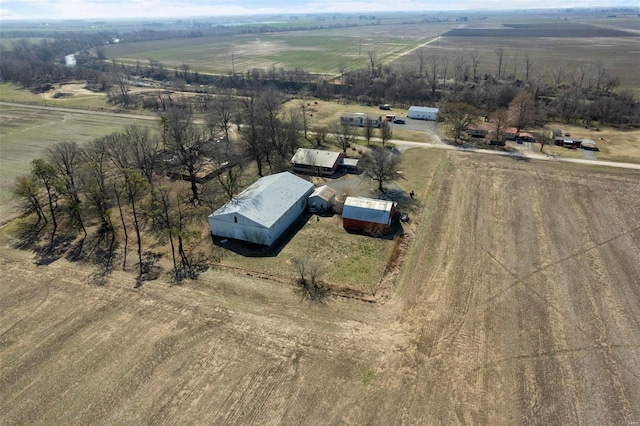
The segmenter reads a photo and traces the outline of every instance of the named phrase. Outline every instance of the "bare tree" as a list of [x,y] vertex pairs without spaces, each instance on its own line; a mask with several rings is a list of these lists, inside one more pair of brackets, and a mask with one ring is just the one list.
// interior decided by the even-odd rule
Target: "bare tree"
[[509,115],[507,109],[502,108],[494,111],[490,116],[489,120],[493,127],[493,129],[490,135],[490,141],[502,141],[503,137],[504,130],[508,127],[509,119]]
[[47,159],[51,165],[57,169],[57,173],[60,179],[55,183],[58,187],[58,193],[66,200],[63,205],[63,209],[68,215],[71,223],[81,229],[86,237],[87,234],[81,212],[81,203],[79,195],[78,182],[77,173],[78,173],[81,160],[81,150],[78,144],[75,142],[66,141],[57,143],[53,145],[46,150]]
[[108,156],[108,152],[107,145],[104,138],[98,138],[88,143],[83,150],[83,160],[80,174],[80,178],[87,201],[92,205],[101,222],[101,232],[109,233],[113,233],[114,228],[110,216],[111,204],[108,186],[108,178],[111,167],[107,164]]
[[381,124],[380,128],[380,132],[383,148],[385,144],[385,143],[392,139],[392,128],[389,122],[384,120]]
[[137,241],[139,268],[139,280],[144,273],[144,264],[142,256],[142,242],[140,230],[140,226],[139,213],[137,203],[142,195],[148,192],[148,185],[146,182],[140,175],[129,169],[120,169],[121,182],[120,184],[123,191],[129,202],[131,208],[132,218],[135,234],[136,232]]
[[148,128],[141,127],[133,125],[125,128],[124,135],[128,143],[131,154],[131,165],[136,168],[147,181],[150,185],[153,181],[154,173],[158,166],[158,154],[160,150],[160,140],[153,135]]
[[377,52],[373,50],[369,50],[367,53],[369,62],[370,70],[370,75],[375,76],[376,70],[376,68]]
[[317,126],[313,128],[313,140],[316,144],[316,146],[321,147],[326,141],[328,133],[328,128],[325,126]]
[[112,79],[113,83],[117,88],[119,92],[120,96],[121,102],[124,108],[128,108],[130,104],[129,89],[129,77],[126,73],[125,68],[121,65],[120,69],[118,69],[114,61],[112,73]]
[[533,62],[529,54],[526,54],[525,57],[524,67],[525,69],[525,81],[528,82],[530,81],[530,77],[532,72]]
[[370,145],[371,138],[374,136],[374,130],[373,121],[367,118],[366,117],[362,131],[362,135],[365,139],[367,143],[367,145]]
[[301,287],[301,292],[302,296],[315,303],[322,303],[328,295],[328,292],[319,279],[324,272],[324,269],[320,263],[315,260],[307,258],[293,258],[291,263],[294,270],[298,274],[297,282]]
[[454,85],[454,89],[457,90],[459,83],[463,81],[467,78],[468,70],[468,66],[466,62],[465,55],[462,53],[458,53],[455,57],[453,65]]
[[470,54],[471,60],[471,64],[473,75],[473,80],[477,82],[477,73],[478,67],[480,60],[480,55],[479,51],[476,49]]
[[28,208],[27,212],[36,212],[38,219],[36,226],[44,219],[45,225],[48,222],[42,208],[40,200],[40,195],[41,189],[38,185],[33,176],[23,176],[18,178],[12,192],[27,202]]
[[497,72],[496,77],[499,81],[502,77],[502,73],[504,58],[504,49],[500,47],[495,50],[495,53],[497,57]]
[[246,153],[256,162],[259,177],[263,175],[263,166],[265,155],[265,144],[260,131],[258,113],[258,103],[253,93],[242,100],[242,108],[246,122],[242,125],[238,124],[240,137],[244,144]]
[[191,112],[189,110],[177,108],[170,108],[167,113],[169,130],[168,148],[170,152],[174,154],[173,161],[175,166],[179,167],[191,185],[191,200],[195,205],[199,200],[197,184],[198,180],[197,176],[202,167],[203,163],[204,154],[208,140],[203,132],[193,124]]
[[53,244],[58,225],[56,211],[58,207],[58,193],[56,187],[58,176],[58,172],[54,166],[41,159],[36,159],[31,162],[31,172],[35,181],[45,189],[47,196],[47,204],[52,221],[53,227],[51,236],[49,249],[53,248]]
[[240,180],[244,172],[242,164],[242,157],[239,148],[228,140],[225,140],[218,143],[212,152],[212,156],[216,169],[216,178],[220,186],[230,201],[238,191]]
[[233,120],[233,116],[237,114],[237,108],[236,103],[233,97],[229,95],[225,95],[223,96],[211,97],[207,98],[206,105],[206,114],[205,118],[209,133],[210,138],[214,138],[216,130],[222,132],[225,139],[229,140],[229,135]]
[[339,147],[346,154],[347,150],[355,140],[357,133],[357,129],[353,126],[344,123],[340,123],[332,126],[330,131],[331,133],[331,137],[335,145]]
[[443,106],[440,111],[440,115],[444,120],[448,127],[449,132],[456,142],[461,141],[470,124],[475,122],[479,113],[477,109],[468,104],[462,103],[450,103]]
[[419,73],[419,77],[422,78],[423,76],[424,71],[426,62],[426,57],[424,49],[420,49],[416,51],[416,54],[418,59]]
[[535,120],[535,115],[536,107],[534,98],[530,93],[522,91],[511,102],[509,105],[509,115],[510,121],[517,129],[518,132],[524,127],[534,122]]
[[561,85],[565,78],[566,74],[566,63],[559,61],[554,64],[550,69],[554,81],[557,86]]
[[431,93],[432,97],[435,97],[437,86],[437,82],[439,70],[440,70],[437,58],[435,57],[430,57],[428,64],[428,68],[426,72],[426,77],[431,89]]
[[544,147],[548,145],[552,145],[554,143],[555,139],[551,130],[542,128],[544,129],[539,132],[535,132],[534,135],[536,142],[540,143],[540,152],[544,152]]
[[389,182],[397,179],[399,175],[398,170],[400,163],[400,156],[392,153],[392,152],[384,148],[377,148],[375,147],[370,149],[369,153],[360,161],[360,166],[366,176],[378,183],[378,190],[384,193],[383,183]]

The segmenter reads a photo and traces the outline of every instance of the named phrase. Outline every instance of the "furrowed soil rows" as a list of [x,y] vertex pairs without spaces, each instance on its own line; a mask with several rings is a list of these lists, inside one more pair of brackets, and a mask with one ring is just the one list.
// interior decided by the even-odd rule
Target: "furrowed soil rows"
[[640,192],[638,172],[448,152],[438,167],[421,215],[414,215],[416,228],[402,264],[395,295],[382,304],[333,297],[324,307],[303,302],[289,283],[266,280],[215,268],[196,282],[170,288],[160,280],[135,289],[133,276],[117,271],[105,287],[89,286],[91,270],[79,264],[59,260],[46,267],[36,266],[30,253],[12,249],[9,237],[2,237],[0,308],[0,423],[159,424],[427,424],[442,423],[519,424],[632,424],[640,422]]

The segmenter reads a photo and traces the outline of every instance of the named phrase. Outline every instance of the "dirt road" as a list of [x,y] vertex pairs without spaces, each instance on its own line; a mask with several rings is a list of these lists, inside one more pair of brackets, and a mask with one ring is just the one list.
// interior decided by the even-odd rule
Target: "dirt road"
[[93,287],[88,269],[60,260],[46,267],[34,265],[29,254],[8,247],[8,238],[2,238],[0,303],[0,424],[319,424],[632,424],[640,422],[640,192],[638,172],[452,152],[441,164],[403,266],[394,297],[385,303],[375,304],[336,299],[321,307],[302,302],[290,286],[212,270],[197,282],[174,288],[155,281],[134,290],[132,275],[117,272],[108,286]]

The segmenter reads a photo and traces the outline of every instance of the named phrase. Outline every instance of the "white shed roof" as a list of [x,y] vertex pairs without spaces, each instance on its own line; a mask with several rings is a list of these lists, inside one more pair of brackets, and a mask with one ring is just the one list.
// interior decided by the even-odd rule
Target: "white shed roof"
[[415,106],[410,106],[409,111],[421,112],[428,113],[438,113],[440,109],[436,108],[427,107]]
[[395,203],[391,201],[373,199],[362,197],[347,197],[345,201],[342,216],[344,218],[352,219],[366,222],[388,224],[390,223],[390,213]]
[[243,216],[259,225],[269,228],[300,199],[307,196],[313,189],[313,184],[289,172],[284,172],[261,178],[216,211],[210,217],[217,217],[238,214]]
[[339,158],[341,153],[337,152],[313,149],[299,148],[291,160],[291,164],[300,164],[319,167],[333,168]]
[[320,187],[317,187],[314,191],[309,197],[310,198],[315,197],[319,197],[326,201],[331,201],[331,199],[335,197],[336,191],[330,187],[326,185],[324,185]]

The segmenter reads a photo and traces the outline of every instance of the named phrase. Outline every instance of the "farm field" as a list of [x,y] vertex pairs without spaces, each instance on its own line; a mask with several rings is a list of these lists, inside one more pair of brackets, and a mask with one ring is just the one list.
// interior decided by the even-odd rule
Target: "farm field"
[[1,105],[0,110],[0,119],[2,123],[0,127],[0,223],[4,223],[18,213],[14,197],[11,191],[17,177],[29,173],[31,160],[40,157],[46,148],[58,142],[71,140],[81,144],[101,136],[120,130],[129,125],[156,126],[156,121],[147,119],[125,118],[115,115],[99,115],[91,113],[76,112],[72,110],[55,110],[33,109],[28,107]]
[[90,269],[61,259],[46,267],[33,265],[31,254],[13,249],[11,239],[2,234],[0,264],[6,278],[0,285],[0,423],[9,425],[41,422],[99,424],[129,423],[302,424],[431,424],[438,423],[529,424],[632,424],[640,421],[640,294],[636,285],[640,271],[639,172],[590,168],[449,152],[442,157],[423,212],[416,225],[395,292],[388,302],[372,304],[337,298],[320,307],[301,301],[291,285],[213,269],[196,282],[173,288],[158,280],[133,290],[134,278],[118,271],[106,287],[91,286]]
[[270,69],[274,68],[294,69],[299,68],[312,73],[339,75],[339,65],[343,64],[347,70],[364,67],[368,62],[368,51],[376,51],[377,61],[383,63],[392,61],[409,51],[427,42],[438,34],[452,28],[452,24],[419,25],[375,26],[245,35],[128,43],[107,46],[106,52],[108,57],[124,63],[135,64],[137,60],[145,64],[149,58],[161,61],[168,68],[176,68],[187,63],[192,71],[216,74],[227,74],[234,70],[241,73],[254,68]]
[[[552,78],[551,71],[561,66],[566,75],[564,83],[570,83],[571,77],[581,64],[592,64],[599,62],[619,74],[621,87],[637,91],[640,86],[640,77],[637,72],[638,43],[640,39],[640,35],[628,32],[618,36],[597,36],[598,30],[593,37],[577,32],[572,38],[570,30],[566,35],[559,37],[542,36],[543,31],[522,32],[520,36],[513,35],[516,29],[504,29],[499,25],[499,29],[494,28],[486,29],[480,28],[476,30],[472,27],[468,31],[482,32],[485,36],[464,36],[463,29],[453,31],[460,31],[461,36],[450,36],[446,34],[440,37],[437,42],[425,46],[425,53],[429,56],[448,58],[450,62],[459,54],[466,55],[469,62],[471,53],[476,49],[480,55],[478,74],[481,76],[485,74],[495,75],[497,67],[496,49],[503,49],[507,62],[505,69],[508,74],[514,74],[520,79],[525,80],[525,58],[528,54],[533,64],[531,72],[534,76],[541,74],[550,82]],[[396,68],[409,67],[418,68],[418,55],[405,55],[391,65]],[[614,31],[602,28],[603,35],[607,31]],[[504,30],[504,36],[500,36]]]

